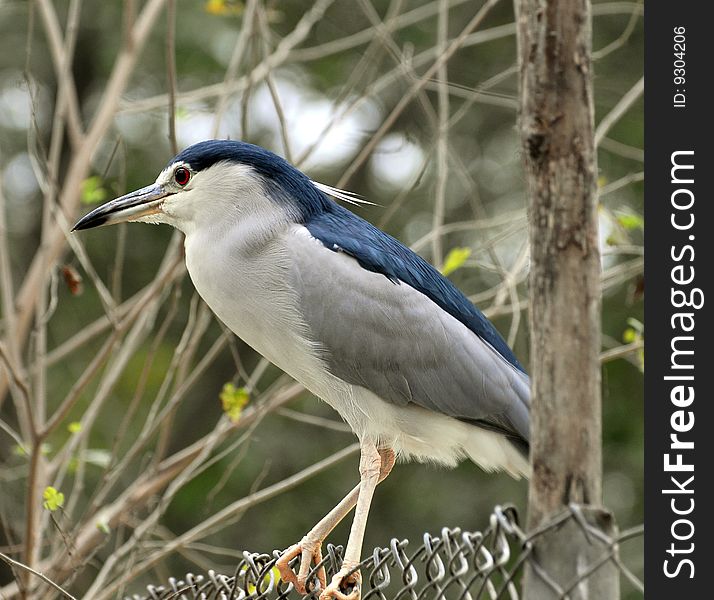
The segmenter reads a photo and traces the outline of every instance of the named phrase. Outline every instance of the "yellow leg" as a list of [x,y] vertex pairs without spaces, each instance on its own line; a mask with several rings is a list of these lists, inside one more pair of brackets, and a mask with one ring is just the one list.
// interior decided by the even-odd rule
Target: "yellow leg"
[[[362,474],[365,451],[363,445],[361,455],[360,464],[361,482],[334,508],[298,543],[287,549],[276,563],[282,580],[288,583],[293,583],[298,593],[305,594],[307,577],[310,568],[311,560],[315,565],[322,561],[321,545],[326,537],[359,501],[361,485],[364,480]],[[377,449],[371,446],[377,453],[378,476],[370,494],[370,502],[375,485],[387,477],[395,463],[395,456],[393,451],[388,448]],[[297,577],[289,566],[289,561],[301,554],[299,571]],[[327,588],[325,571],[322,567],[317,574],[322,590]],[[363,532],[357,550],[357,557],[361,550]],[[345,562],[348,556],[346,552]],[[353,537],[351,532],[350,541]]]
[[[360,482],[355,514],[350,533],[342,567],[329,584],[320,595],[320,600],[359,600],[361,592],[361,576],[359,572],[349,573],[359,564],[369,510],[375,489],[380,480],[381,462],[381,457],[377,447],[369,443],[363,443],[361,447],[360,468]],[[346,583],[354,585],[353,590],[348,596],[339,589]]]

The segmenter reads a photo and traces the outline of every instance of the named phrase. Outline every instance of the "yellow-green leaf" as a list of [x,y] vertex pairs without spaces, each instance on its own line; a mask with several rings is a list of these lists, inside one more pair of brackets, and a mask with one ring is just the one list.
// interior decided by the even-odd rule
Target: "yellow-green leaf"
[[96,522],[96,526],[99,531],[108,536],[111,532],[110,528],[106,520],[101,520]]
[[445,277],[462,267],[471,254],[471,249],[467,247],[455,247],[449,251],[441,269],[441,272]]
[[205,11],[211,15],[222,16],[240,15],[244,11],[244,7],[243,3],[235,0],[208,0],[205,4]]
[[625,329],[622,336],[623,340],[623,342],[628,343],[632,343],[636,340],[637,336],[637,332],[632,328],[628,328],[626,329]]
[[644,227],[644,219],[639,215],[631,213],[621,214],[617,216],[617,221],[624,229],[628,230],[643,229]]
[[70,422],[67,427],[67,429],[70,433],[75,434],[81,431],[82,427],[81,422],[75,421],[74,422]]
[[[263,576],[261,588],[263,591],[268,588],[268,587],[271,582],[271,578],[273,583],[280,581],[281,578],[280,573],[277,567],[272,567],[272,569]],[[251,594],[256,593],[257,589],[256,585],[249,583],[247,587],[247,591]],[[248,569],[246,568],[241,571],[241,575]]]
[[104,201],[107,197],[107,192],[102,185],[101,177],[97,176],[90,176],[82,182],[81,191],[81,202],[84,204],[95,204]]
[[644,324],[638,320],[630,316],[626,321],[628,326],[623,332],[622,338],[625,343],[631,343],[642,340],[644,337]]
[[237,422],[240,418],[242,410],[249,401],[249,393],[244,387],[237,388],[231,383],[226,383],[221,391],[220,398],[223,410],[233,423]]
[[56,511],[64,505],[64,494],[60,492],[52,486],[45,487],[43,494],[43,507],[51,512]]
[[24,457],[28,455],[28,453],[24,447],[18,444],[16,444],[15,446],[14,444],[12,451],[15,456]]

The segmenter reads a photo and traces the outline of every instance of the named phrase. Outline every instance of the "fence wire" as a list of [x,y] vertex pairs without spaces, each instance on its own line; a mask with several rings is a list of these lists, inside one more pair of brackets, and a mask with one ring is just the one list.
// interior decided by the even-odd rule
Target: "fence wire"
[[[388,547],[378,547],[354,569],[362,572],[362,600],[518,600],[520,596],[519,578],[527,561],[537,573],[539,567],[533,557],[533,550],[539,536],[571,519],[578,523],[587,538],[597,537],[605,550],[600,559],[582,571],[579,579],[562,589],[552,582],[553,598],[568,599],[570,590],[605,564],[614,563],[623,578],[638,595],[645,592],[640,578],[622,562],[619,550],[622,541],[643,537],[643,527],[639,526],[620,533],[616,538],[610,538],[586,522],[575,504],[537,532],[528,535],[520,528],[517,513],[513,506],[495,506],[485,531],[468,532],[445,528],[436,536],[425,533],[421,545],[411,548],[408,540],[392,539]],[[146,593],[126,596],[125,600],[290,600],[301,597],[292,585],[281,581],[275,564],[282,552],[277,550],[270,554],[244,552],[232,575],[220,574],[211,570],[205,575],[188,574],[182,579],[170,578],[166,585],[148,585]],[[320,590],[317,573],[321,566],[325,566],[328,581],[341,568],[343,547],[327,544],[324,559],[309,572],[307,600],[318,600]],[[299,565],[299,556],[289,563],[296,572]],[[548,582],[547,573],[539,573]]]

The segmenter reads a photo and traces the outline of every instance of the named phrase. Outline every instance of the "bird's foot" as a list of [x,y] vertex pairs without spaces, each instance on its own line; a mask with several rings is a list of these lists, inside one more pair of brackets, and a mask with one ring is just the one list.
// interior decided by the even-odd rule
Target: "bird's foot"
[[[275,565],[279,571],[281,579],[286,583],[292,583],[297,591],[303,595],[307,593],[306,585],[311,562],[317,565],[322,561],[321,541],[312,540],[306,535],[300,542],[286,549],[278,560]],[[324,567],[322,565],[317,572],[317,576],[321,590],[326,590],[326,575]],[[300,554],[300,564],[297,575],[289,566],[289,562]]]
[[[359,600],[361,595],[361,575],[359,571],[353,571],[354,565],[352,566],[343,564],[342,568],[338,572],[332,579],[330,585],[325,588],[319,596],[319,600]],[[352,590],[348,593],[343,592],[344,586],[352,586]]]

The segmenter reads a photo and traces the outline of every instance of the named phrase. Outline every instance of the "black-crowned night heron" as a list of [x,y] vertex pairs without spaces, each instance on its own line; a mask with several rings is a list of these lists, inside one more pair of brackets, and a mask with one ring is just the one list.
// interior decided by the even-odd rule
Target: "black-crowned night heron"
[[[151,185],[111,201],[87,214],[75,226],[76,230],[125,221],[169,224],[184,232],[187,269],[198,292],[218,317],[240,338],[337,410],[360,439],[360,483],[299,543],[286,550],[278,564],[282,577],[303,593],[310,564],[321,560],[321,544],[331,530],[356,505],[356,511],[341,570],[327,587],[324,572],[319,575],[323,591],[320,598],[346,598],[340,587],[352,583],[351,598],[359,597],[359,572],[347,576],[359,561],[368,511],[375,487],[390,472],[396,457],[451,466],[468,457],[487,470],[503,469],[515,476],[528,475],[529,379],[496,329],[447,278],[404,245],[329,198],[342,192],[314,182],[283,159],[258,146],[236,141],[205,141],[189,147],[175,157]],[[295,556],[302,555],[297,578],[287,564]]]

